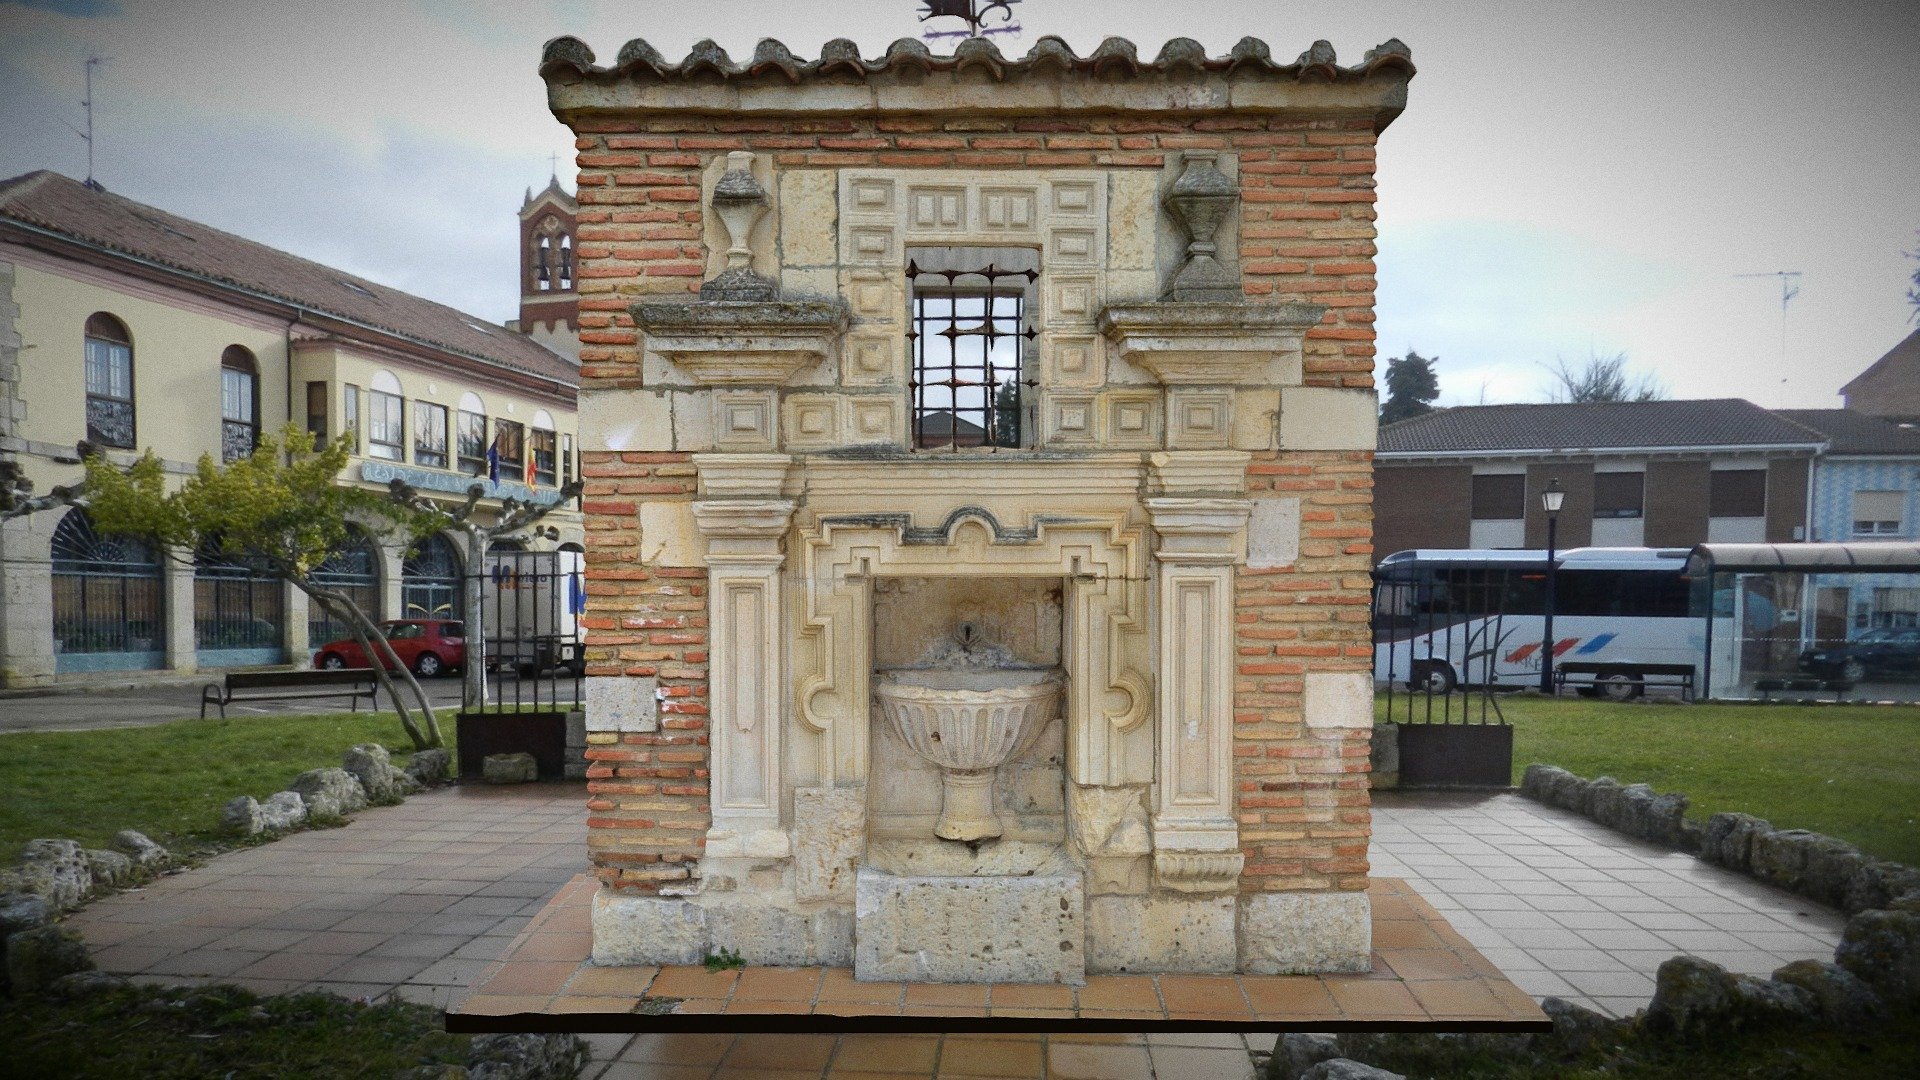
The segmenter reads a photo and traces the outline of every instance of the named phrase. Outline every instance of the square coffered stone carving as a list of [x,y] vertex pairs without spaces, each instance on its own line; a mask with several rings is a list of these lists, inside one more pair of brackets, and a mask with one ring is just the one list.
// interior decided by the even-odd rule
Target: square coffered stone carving
[[968,227],[965,218],[966,188],[957,186],[917,186],[909,188],[910,226],[916,230],[959,231]]
[[820,395],[796,395],[786,400],[783,433],[788,446],[796,449],[831,446],[838,442],[840,436],[839,413],[842,399],[836,396]]
[[1096,208],[1096,180],[1061,180],[1052,183],[1052,210],[1056,215],[1071,216],[1092,215]]
[[1104,430],[1100,434],[1102,441],[1117,448],[1143,448],[1157,446],[1160,440],[1160,395],[1154,392],[1125,392],[1105,396],[1102,417]]
[[1034,228],[1036,220],[1036,191],[1032,188],[996,187],[982,187],[979,194],[981,226],[987,230],[1024,231]]
[[850,213],[873,213],[884,214],[892,212],[896,184],[891,178],[862,178],[851,181],[850,186],[851,196],[849,209]]
[[869,395],[850,399],[850,433],[852,443],[859,445],[897,444],[900,440],[901,421],[904,403],[893,396]]
[[1052,384],[1063,386],[1095,386],[1102,381],[1104,360],[1101,348],[1103,339],[1096,336],[1070,336],[1062,334],[1049,334],[1042,342],[1043,354],[1048,361],[1044,377]]
[[895,335],[871,335],[850,338],[847,347],[849,357],[844,380],[848,385],[874,385],[894,382],[897,376],[896,365],[899,343]]
[[717,448],[747,451],[773,449],[776,440],[775,421],[775,399],[772,391],[718,391],[713,396],[714,418],[713,442]]
[[1045,417],[1045,436],[1048,443],[1065,444],[1090,444],[1096,436],[1096,397],[1092,394],[1071,394],[1049,393],[1046,398]]
[[1209,449],[1225,447],[1228,441],[1232,395],[1231,391],[1196,391],[1183,388],[1169,391],[1169,446],[1175,449]]

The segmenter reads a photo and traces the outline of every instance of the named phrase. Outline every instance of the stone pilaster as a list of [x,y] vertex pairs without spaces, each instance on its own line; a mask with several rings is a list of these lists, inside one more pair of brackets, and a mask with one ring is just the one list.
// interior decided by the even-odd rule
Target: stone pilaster
[[166,628],[165,651],[167,668],[176,673],[191,673],[197,671],[197,658],[195,628],[196,604],[195,569],[192,552],[177,548],[162,560],[162,587],[164,591],[163,621]]
[[1157,536],[1158,642],[1158,746],[1153,824],[1155,885],[1179,893],[1218,893],[1234,890],[1243,861],[1234,813],[1232,776],[1233,706],[1233,613],[1235,565],[1244,559],[1250,503],[1242,497],[1246,456],[1236,451],[1155,454],[1152,459],[1155,487],[1162,493],[1144,500]]
[[780,497],[789,458],[779,455],[697,455],[701,499],[693,504],[694,517],[707,548],[711,688],[710,755],[711,823],[706,848],[708,858],[785,858],[792,847],[780,820],[784,679],[781,571],[785,560],[783,542],[796,504]]

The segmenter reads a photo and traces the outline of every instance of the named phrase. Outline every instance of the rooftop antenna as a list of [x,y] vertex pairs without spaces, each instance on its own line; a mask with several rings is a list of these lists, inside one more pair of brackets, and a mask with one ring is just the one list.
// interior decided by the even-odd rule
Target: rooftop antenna
[[84,131],[68,123],[67,126],[81,138],[87,147],[87,174],[84,186],[97,190],[106,190],[94,179],[94,156],[93,103],[92,79],[95,67],[104,63],[105,58],[95,56],[87,59],[84,65],[85,87],[85,96],[82,101],[86,124]]
[[[1803,275],[1802,271],[1783,271],[1747,273],[1732,275],[1737,278],[1752,278],[1775,277],[1779,279],[1781,294],[1780,302],[1781,310],[1780,352],[1783,372],[1786,370],[1787,348],[1787,318],[1790,301],[1796,297],[1800,290],[1798,281]],[[1787,377],[1783,374],[1782,382],[1787,381]]]
[[[935,18],[959,18],[967,23],[967,30],[923,30],[922,37],[929,42],[947,38],[990,37],[994,35],[1014,35],[1021,32],[1022,27],[1013,21],[1011,6],[1022,0],[924,0],[925,6],[921,9],[920,21],[924,23]],[[996,9],[1000,12],[999,24],[991,26],[984,25]]]

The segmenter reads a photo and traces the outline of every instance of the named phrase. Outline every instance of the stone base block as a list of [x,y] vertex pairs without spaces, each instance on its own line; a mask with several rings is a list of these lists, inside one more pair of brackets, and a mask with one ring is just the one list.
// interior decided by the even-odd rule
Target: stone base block
[[862,868],[856,882],[855,977],[861,980],[931,982],[1011,982],[1085,984],[1084,886],[1078,874],[1023,877],[904,877]]
[[1089,897],[1087,909],[1087,971],[1102,974],[1161,972],[1202,973],[1235,971],[1237,960],[1235,925],[1237,907],[1233,895],[1210,897],[1133,896],[1104,895]]
[[847,966],[853,962],[853,916],[847,909],[822,906],[786,907],[762,894],[736,897],[671,897],[622,895],[603,889],[594,898],[592,916],[594,963],[604,965],[693,964],[722,949],[736,953],[749,964],[779,966]]
[[1246,973],[1275,974],[1369,971],[1371,964],[1371,904],[1364,892],[1260,894],[1239,898],[1239,969]]

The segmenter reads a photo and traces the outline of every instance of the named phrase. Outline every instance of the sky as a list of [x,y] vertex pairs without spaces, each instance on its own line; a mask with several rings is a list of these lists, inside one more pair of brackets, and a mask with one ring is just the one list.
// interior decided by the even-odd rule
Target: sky
[[[1084,56],[1110,33],[1132,38],[1149,57],[1171,36],[1193,36],[1217,55],[1251,33],[1286,58],[1324,37],[1348,64],[1391,36],[1409,44],[1418,69],[1406,111],[1381,138],[1379,176],[1379,356],[1437,355],[1443,405],[1544,400],[1547,364],[1625,353],[1632,372],[1653,374],[1676,397],[1740,396],[1768,406],[1837,407],[1836,389],[1915,329],[1905,292],[1920,242],[1920,25],[1898,0],[1674,2],[1670,0],[1461,0],[1455,3],[1276,0],[1025,0],[1014,8],[1023,33],[1002,49],[1023,52],[1043,34],[1059,34]],[[215,2],[211,0],[0,0],[0,177],[46,167],[83,178],[83,63],[104,56],[95,78],[95,176],[114,192],[502,322],[516,315],[516,211],[526,188],[573,176],[571,134],[549,114],[536,68],[542,42],[563,33],[583,38],[606,64],[629,37],[644,36],[671,59],[708,36],[740,58],[768,35],[808,58],[830,37],[852,37],[872,56],[897,37],[918,35],[917,0],[817,0],[813,4],[626,0]],[[1781,269],[1802,273],[1783,321],[1779,278]]]

